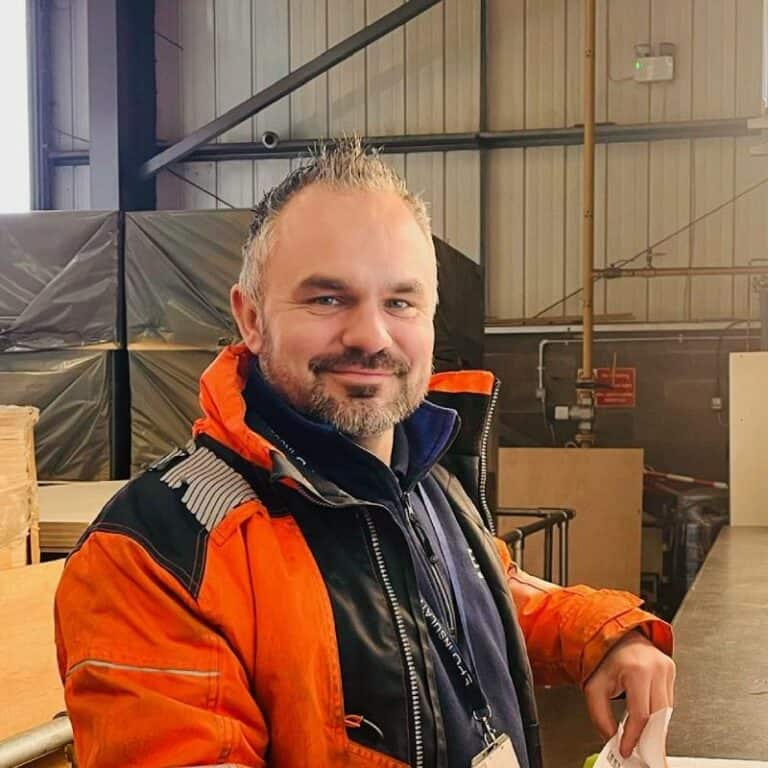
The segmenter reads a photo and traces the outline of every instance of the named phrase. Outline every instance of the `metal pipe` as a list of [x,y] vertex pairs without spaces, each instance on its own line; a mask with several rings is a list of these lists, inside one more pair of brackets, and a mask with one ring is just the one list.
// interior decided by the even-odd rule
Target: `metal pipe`
[[408,0],[404,4],[335,45],[297,69],[159,153],[142,165],[140,173],[144,179],[149,178],[168,165],[183,160],[195,150],[246,120],[273,103],[293,92],[301,86],[422,13],[437,4],[441,0]]
[[[551,129],[528,129],[511,131],[401,135],[381,137],[365,137],[365,142],[380,147],[384,153],[436,152],[490,149],[582,145],[584,134],[582,126]],[[629,143],[688,138],[759,136],[759,129],[749,129],[746,119],[734,119],[695,121],[664,124],[646,124],[624,125],[602,124],[595,126],[595,143]],[[184,162],[218,162],[239,160],[278,159],[294,158],[306,153],[308,148],[320,142],[320,137],[298,140],[281,140],[275,148],[269,149],[260,142],[224,142],[217,144],[205,143],[184,158]],[[54,166],[75,166],[89,164],[89,153],[87,149],[72,150],[53,150],[48,153],[48,158]],[[172,144],[159,142],[158,149],[169,149]]]
[[583,193],[582,254],[583,303],[582,380],[591,381],[593,377],[594,290],[593,274],[594,270],[594,195],[595,173],[595,55],[596,21],[596,0],[584,0],[584,71],[583,75],[584,105]]
[[16,768],[55,752],[70,744],[73,740],[73,732],[71,722],[67,716],[62,716],[35,728],[20,733],[0,741],[0,768]]
[[642,277],[646,278],[665,277],[710,276],[763,275],[768,274],[768,266],[725,266],[721,267],[667,267],[657,268],[653,267],[647,268],[611,268],[594,270],[594,276],[609,279],[625,277]]

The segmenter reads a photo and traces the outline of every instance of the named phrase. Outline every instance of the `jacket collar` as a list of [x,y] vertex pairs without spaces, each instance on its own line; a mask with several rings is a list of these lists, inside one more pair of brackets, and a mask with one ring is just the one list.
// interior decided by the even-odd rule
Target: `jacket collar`
[[[200,382],[200,404],[204,415],[194,423],[193,432],[195,436],[205,434],[234,451],[252,464],[268,471],[272,477],[292,486],[303,485],[313,492],[323,495],[305,468],[290,455],[268,431],[251,428],[246,421],[247,407],[244,393],[253,358],[244,343],[225,347],[202,375]],[[450,446],[458,426],[455,411],[426,402],[402,425],[406,432],[409,449],[418,460],[410,459],[408,474],[414,481],[429,470]],[[430,388],[442,392],[462,392],[468,387],[474,391],[493,381],[493,375],[482,371],[438,373],[432,379]]]

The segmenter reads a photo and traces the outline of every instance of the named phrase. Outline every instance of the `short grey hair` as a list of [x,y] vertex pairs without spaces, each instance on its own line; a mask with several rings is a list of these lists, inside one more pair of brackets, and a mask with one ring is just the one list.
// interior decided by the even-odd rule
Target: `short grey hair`
[[282,181],[266,193],[254,209],[248,238],[243,247],[243,261],[239,279],[239,287],[246,297],[258,305],[262,299],[264,267],[272,245],[275,222],[281,211],[291,199],[308,186],[317,183],[326,184],[336,189],[393,192],[408,206],[426,237],[431,239],[431,226],[426,204],[419,195],[409,192],[404,181],[383,159],[377,149],[364,146],[359,137],[350,137],[316,147],[307,161],[295,169]]

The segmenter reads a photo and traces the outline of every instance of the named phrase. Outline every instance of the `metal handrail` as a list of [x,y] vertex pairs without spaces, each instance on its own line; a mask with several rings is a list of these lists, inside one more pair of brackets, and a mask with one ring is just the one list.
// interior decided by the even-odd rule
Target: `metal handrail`
[[71,744],[73,740],[73,731],[69,717],[65,713],[49,722],[28,730],[19,733],[0,741],[0,768],[16,768],[27,764],[59,750]]
[[569,560],[569,524],[576,514],[573,509],[540,507],[534,508],[517,508],[506,507],[497,509],[495,517],[532,517],[538,519],[534,522],[516,527],[500,537],[512,548],[514,560],[520,568],[524,567],[525,538],[540,531],[544,531],[544,578],[549,581],[553,581],[553,529],[558,528],[558,554],[559,564],[558,583],[564,587],[568,582]]

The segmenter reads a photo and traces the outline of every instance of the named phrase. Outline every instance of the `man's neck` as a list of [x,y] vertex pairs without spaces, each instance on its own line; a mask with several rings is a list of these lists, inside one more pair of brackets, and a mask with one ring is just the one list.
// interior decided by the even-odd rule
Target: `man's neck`
[[358,445],[374,455],[387,466],[391,465],[394,435],[394,429],[390,428],[384,432],[370,437],[350,437],[350,439]]

